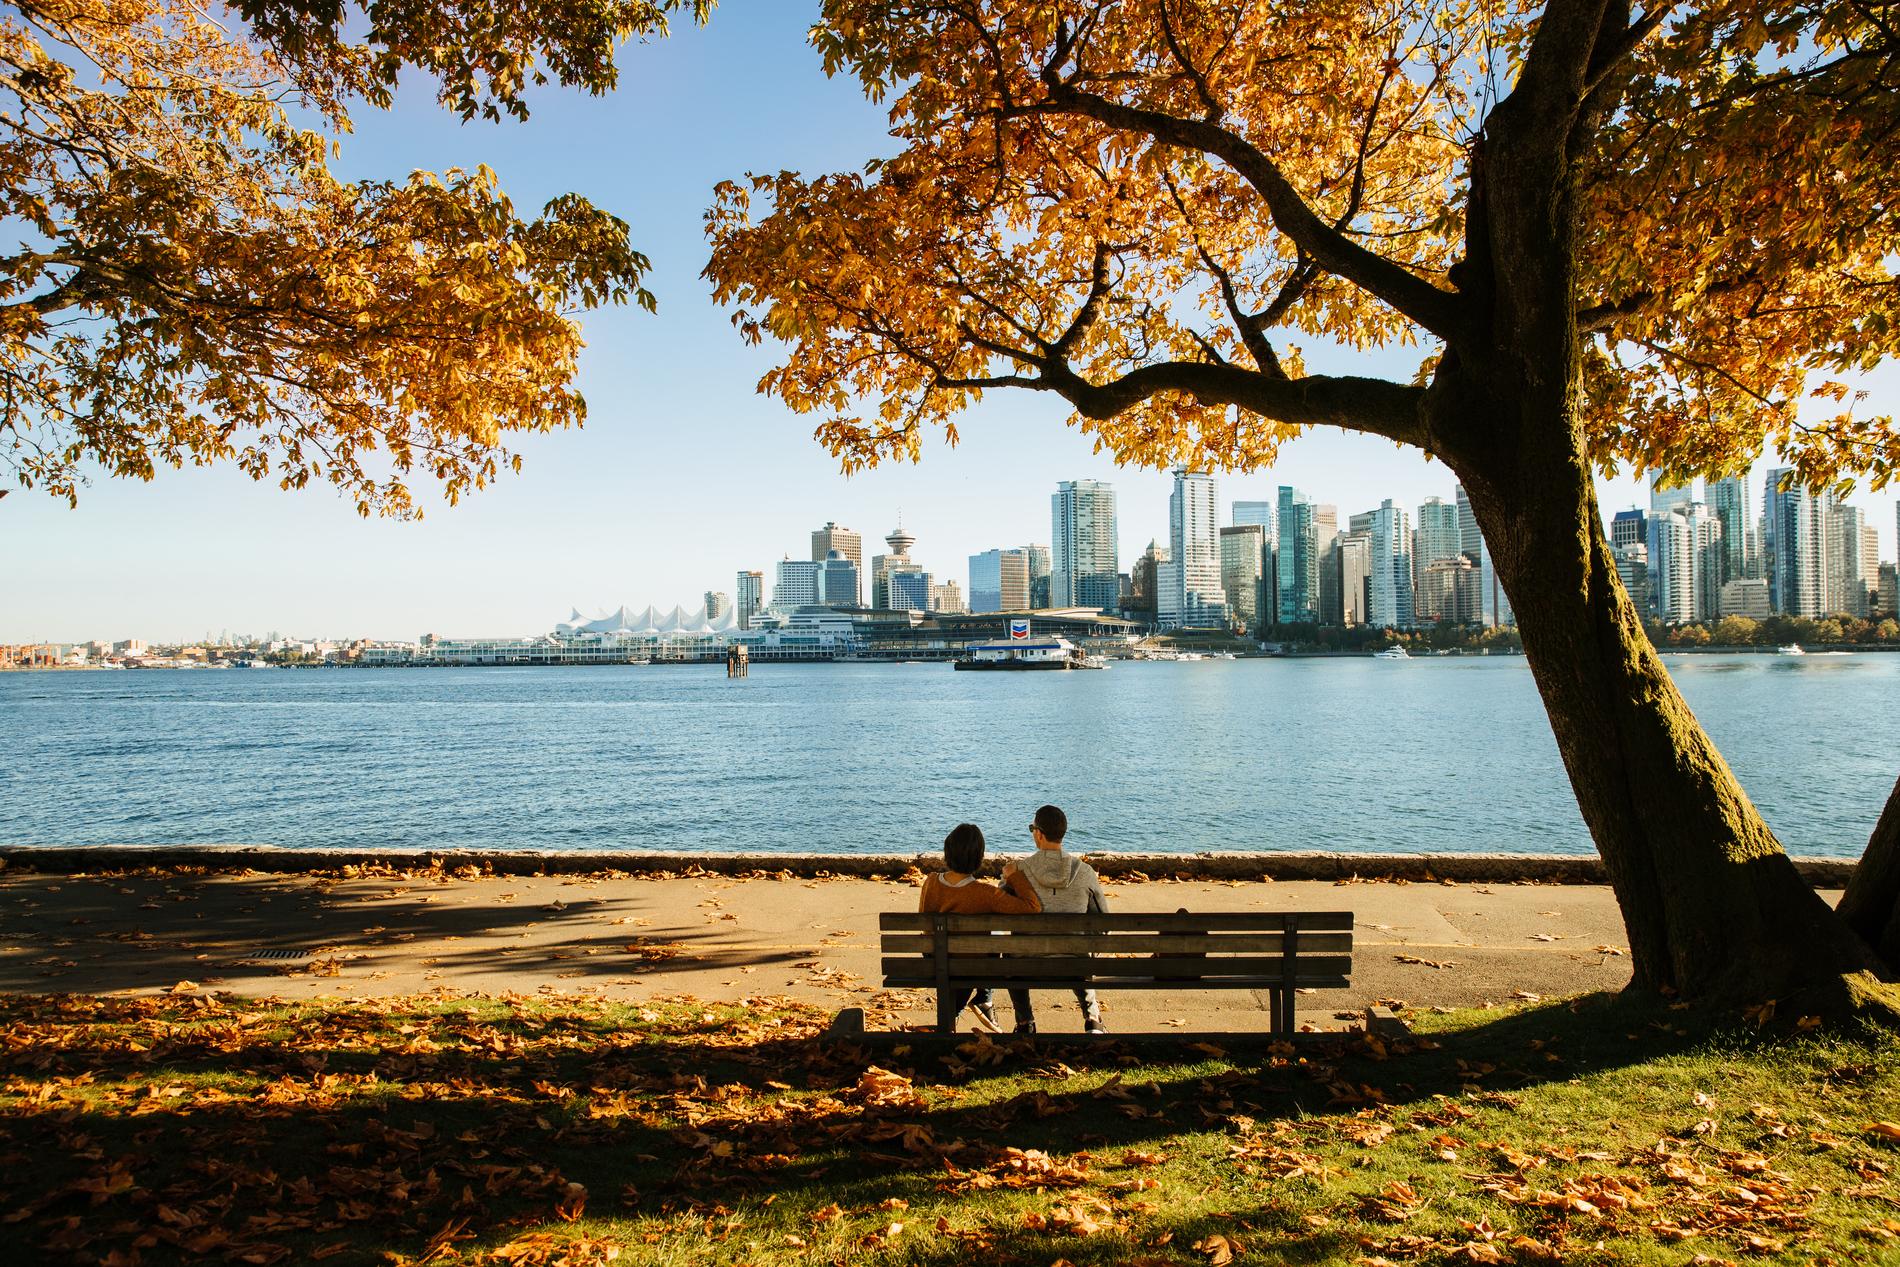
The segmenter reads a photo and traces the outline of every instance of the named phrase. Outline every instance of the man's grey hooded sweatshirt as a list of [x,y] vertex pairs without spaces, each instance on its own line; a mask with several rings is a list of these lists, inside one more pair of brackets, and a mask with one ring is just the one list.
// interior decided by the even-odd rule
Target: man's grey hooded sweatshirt
[[1037,849],[1032,856],[1019,862],[1019,867],[1030,881],[1042,903],[1043,913],[1067,914],[1106,910],[1106,902],[1097,874],[1091,866],[1080,858],[1059,850]]

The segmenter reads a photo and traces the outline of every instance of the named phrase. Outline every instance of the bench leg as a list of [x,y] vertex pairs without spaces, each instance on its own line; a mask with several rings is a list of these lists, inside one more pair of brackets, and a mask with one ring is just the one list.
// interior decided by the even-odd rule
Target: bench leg
[[956,1019],[961,1010],[957,996],[961,991],[938,990],[937,995],[937,1018],[936,1027],[938,1032],[944,1034],[953,1034],[956,1029]]
[[1289,1034],[1296,1033],[1294,1000],[1295,996],[1291,989],[1275,988],[1271,991],[1271,1026],[1275,1033]]

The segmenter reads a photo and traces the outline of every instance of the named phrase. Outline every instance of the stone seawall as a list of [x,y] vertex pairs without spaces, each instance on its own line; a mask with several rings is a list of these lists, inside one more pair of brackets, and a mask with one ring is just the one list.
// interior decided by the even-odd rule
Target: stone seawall
[[[249,846],[168,846],[0,847],[0,868],[50,873],[77,873],[149,868],[301,874],[338,872],[348,868],[465,871],[499,875],[696,873],[739,876],[788,872],[798,876],[895,876],[914,866],[939,867],[939,855],[804,855],[607,852],[310,850]],[[1207,854],[1186,855],[1085,854],[1103,877],[1211,880],[1339,880],[1600,885],[1608,882],[1598,857],[1507,854],[1446,855],[1313,853]],[[1818,889],[1843,887],[1855,865],[1852,859],[1795,859],[1796,868]]]

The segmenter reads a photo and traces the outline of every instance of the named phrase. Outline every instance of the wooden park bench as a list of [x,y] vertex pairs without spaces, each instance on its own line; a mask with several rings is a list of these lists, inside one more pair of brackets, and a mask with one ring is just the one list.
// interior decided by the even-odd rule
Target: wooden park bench
[[1272,1028],[1277,1033],[1295,1032],[1295,990],[1348,987],[1354,920],[1351,912],[1231,913],[1178,913],[987,915],[887,913],[880,916],[883,986],[937,991],[937,1031],[954,1032],[956,1014],[947,1010],[958,992],[974,988],[1195,990],[1244,989],[1270,993]]

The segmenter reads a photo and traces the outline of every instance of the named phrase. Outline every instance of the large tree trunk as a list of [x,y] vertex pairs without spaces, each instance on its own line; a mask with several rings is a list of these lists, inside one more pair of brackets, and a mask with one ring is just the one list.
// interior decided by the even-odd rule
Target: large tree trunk
[[1587,465],[1578,454],[1529,452],[1545,445],[1524,444],[1510,472],[1511,497],[1497,497],[1495,480],[1467,482],[1500,579],[1514,606],[1524,645],[1584,819],[1605,862],[1629,932],[1635,985],[1700,997],[1749,1000],[1807,995],[1821,1009],[1845,977],[1880,967],[1869,947],[1800,876],[1671,682],[1615,572]]
[[1900,968],[1900,781],[1897,781],[1836,911],[1852,929],[1873,947],[1890,968]]
[[1574,207],[1577,155],[1587,150],[1597,107],[1578,103],[1576,80],[1547,72],[1566,63],[1579,76],[1583,60],[1565,52],[1566,40],[1580,49],[1627,21],[1627,5],[1550,7],[1517,90],[1494,110],[1474,154],[1467,256],[1454,280],[1485,316],[1442,360],[1427,408],[1434,449],[1462,477],[1518,626],[1579,806],[1606,866],[1627,926],[1636,986],[1712,1000],[1786,999],[1807,1011],[1856,1006],[1871,986],[1878,961],[1866,943],[1802,879],[1671,682],[1618,578],[1597,503],[1580,408],[1581,363]]

